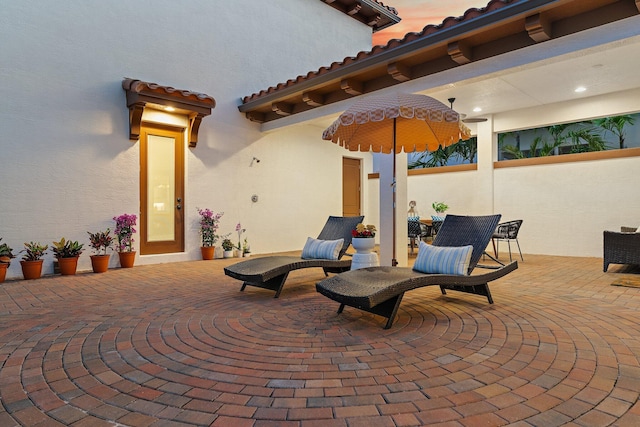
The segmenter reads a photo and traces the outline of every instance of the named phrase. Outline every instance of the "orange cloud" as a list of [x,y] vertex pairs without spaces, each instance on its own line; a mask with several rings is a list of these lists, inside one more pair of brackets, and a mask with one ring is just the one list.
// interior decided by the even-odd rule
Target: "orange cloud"
[[385,4],[396,8],[401,19],[400,23],[394,25],[389,28],[373,34],[372,41],[373,45],[383,45],[393,38],[402,39],[408,32],[420,32],[428,24],[438,25],[446,18],[450,16],[462,16],[467,9],[474,7],[480,8],[486,6],[488,0],[449,0],[445,1],[441,0],[393,0]]

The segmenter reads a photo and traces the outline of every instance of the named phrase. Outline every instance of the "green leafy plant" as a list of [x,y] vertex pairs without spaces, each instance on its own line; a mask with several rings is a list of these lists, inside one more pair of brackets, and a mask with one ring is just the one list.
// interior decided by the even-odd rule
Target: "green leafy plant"
[[222,246],[225,251],[229,251],[233,250],[234,246],[234,245],[230,239],[226,238],[222,241]]
[[436,213],[443,213],[450,208],[450,207],[443,202],[433,202],[432,204],[432,208],[434,209]]
[[250,246],[249,246],[247,238],[245,238],[243,242],[242,249],[243,253],[246,254],[251,252],[250,250]]
[[439,146],[438,149],[432,152],[426,151],[421,154],[415,161],[408,165],[408,169],[427,168],[438,167],[447,165],[448,161],[455,153],[455,149],[454,144],[446,147]]
[[475,157],[477,153],[477,137],[473,137],[466,140],[462,140],[452,146],[456,154],[462,159],[463,163],[466,162],[472,164]]
[[42,245],[38,242],[31,242],[27,243],[24,243],[24,248],[21,252],[26,253],[22,256],[22,260],[27,261],[36,261],[42,259],[48,248],[48,245]]
[[108,227],[105,231],[100,231],[95,233],[87,232],[89,235],[90,247],[94,249],[97,255],[106,255],[107,249],[111,248],[114,242],[114,237],[110,235],[110,230]]
[[625,134],[624,129],[627,124],[632,125],[634,124],[634,117],[630,115],[623,115],[619,116],[607,117],[593,120],[593,123],[606,131],[608,131],[615,135],[618,139],[619,147],[621,149],[625,148]]
[[607,149],[607,145],[602,136],[595,132],[593,126],[571,131],[568,134],[572,141],[571,153],[591,152],[598,151],[603,151]]
[[[0,244],[0,263],[4,263],[9,264],[12,258],[15,258],[15,255],[11,252],[14,250],[5,243],[1,243],[3,244]],[[0,238],[1,242],[2,238]]]
[[80,256],[82,254],[84,245],[76,241],[67,240],[63,237],[60,241],[52,243],[52,250],[56,258],[71,258]]

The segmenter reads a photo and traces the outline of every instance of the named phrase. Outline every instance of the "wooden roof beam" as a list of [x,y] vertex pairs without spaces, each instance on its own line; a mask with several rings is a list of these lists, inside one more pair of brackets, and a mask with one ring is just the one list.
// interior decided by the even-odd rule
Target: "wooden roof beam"
[[377,25],[381,20],[382,19],[380,15],[376,15],[368,20],[367,25],[373,27]]
[[265,116],[265,114],[257,111],[250,111],[245,113],[246,118],[253,122],[259,123],[263,123],[266,121]]
[[530,38],[539,43],[551,39],[551,24],[548,19],[540,14],[536,14],[527,17],[525,21],[525,28],[528,33]]
[[285,102],[276,102],[272,104],[272,111],[281,116],[288,116],[292,114],[293,112],[293,105]]
[[470,46],[461,41],[456,41],[448,44],[448,53],[453,60],[460,65],[463,65],[472,62],[472,50]]
[[303,102],[312,107],[318,107],[324,105],[325,105],[324,97],[323,95],[316,92],[304,92],[302,95]]
[[394,62],[387,66],[387,71],[390,76],[397,81],[401,82],[405,82],[411,80],[411,71],[410,67],[398,62]]
[[363,86],[362,82],[352,79],[343,79],[341,82],[341,89],[347,93],[351,95],[360,95],[364,93]]
[[347,13],[348,15],[353,16],[359,13],[362,7],[360,4],[357,4],[347,11]]

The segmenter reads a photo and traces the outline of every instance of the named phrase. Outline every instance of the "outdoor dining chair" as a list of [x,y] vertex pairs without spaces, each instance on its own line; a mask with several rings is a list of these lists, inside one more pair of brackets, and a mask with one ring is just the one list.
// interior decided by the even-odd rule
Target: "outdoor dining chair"
[[508,244],[510,261],[512,261],[512,256],[510,242],[514,240],[516,242],[522,261],[524,261],[518,240],[518,234],[523,221],[524,220],[514,220],[498,224],[497,228],[492,237],[492,241],[495,257],[498,258],[499,246],[499,241],[506,241]]
[[418,218],[408,218],[408,235],[410,243],[411,253],[412,255],[414,252],[414,247],[417,248],[420,241],[429,236],[430,232],[426,224],[421,223]]

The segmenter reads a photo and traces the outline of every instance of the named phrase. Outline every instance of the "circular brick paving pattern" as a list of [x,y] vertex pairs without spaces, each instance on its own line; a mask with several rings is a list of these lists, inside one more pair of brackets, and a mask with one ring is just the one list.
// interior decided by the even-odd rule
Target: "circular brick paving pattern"
[[443,297],[437,288],[425,288],[406,294],[393,328],[384,331],[384,319],[350,308],[337,315],[338,305],[315,292],[314,283],[322,277],[316,269],[292,274],[279,300],[270,292],[250,287],[239,293],[239,283],[220,274],[224,261],[179,263],[111,270],[103,275],[81,274],[74,277],[49,277],[36,281],[11,281],[1,285],[2,313],[0,320],[0,394],[4,411],[0,412],[0,425],[132,425],[328,426],[481,425],[638,425],[640,381],[638,312],[640,289],[609,287],[613,275],[600,272],[598,260],[576,260],[572,271],[564,271],[570,264],[567,258],[531,257],[518,270],[491,287],[496,303],[490,306],[483,297],[453,293]]

